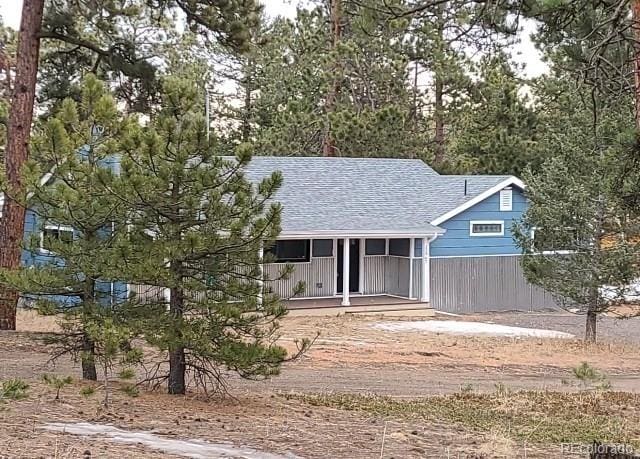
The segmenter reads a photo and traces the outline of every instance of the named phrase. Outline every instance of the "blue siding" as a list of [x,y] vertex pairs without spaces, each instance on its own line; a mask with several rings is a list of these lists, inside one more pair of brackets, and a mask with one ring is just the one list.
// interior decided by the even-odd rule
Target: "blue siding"
[[[107,305],[121,302],[127,300],[127,284],[119,282],[114,283],[106,282],[98,282],[97,289],[101,296],[100,303]],[[32,209],[28,209],[25,216],[25,224],[24,247],[30,247],[33,238],[39,238],[43,223],[36,213]],[[35,250],[29,250],[25,248],[22,252],[21,261],[24,266],[35,266],[52,263],[60,263],[61,261],[54,256]],[[119,157],[115,156],[102,160],[101,164],[118,174],[120,170],[120,164]],[[78,297],[51,296],[50,300],[63,303],[75,303],[79,301]],[[83,149],[79,153],[83,155]]]
[[[527,207],[527,201],[520,189],[514,188],[512,198],[512,211],[500,211],[499,200],[499,192],[463,212],[437,226],[446,230],[445,234],[438,237],[430,246],[431,256],[449,256],[516,255],[521,253],[512,237],[511,228],[514,222],[520,219]],[[470,236],[470,220],[504,221],[504,236]]]

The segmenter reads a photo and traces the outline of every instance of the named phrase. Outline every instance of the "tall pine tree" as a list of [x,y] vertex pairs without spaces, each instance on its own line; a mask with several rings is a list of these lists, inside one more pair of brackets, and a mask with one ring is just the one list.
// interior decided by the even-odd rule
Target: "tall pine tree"
[[203,93],[187,78],[167,77],[164,85],[162,109],[150,124],[125,146],[122,169],[124,187],[118,193],[125,205],[135,209],[130,220],[132,244],[124,244],[121,252],[127,276],[133,282],[157,286],[168,292],[167,298],[156,299],[156,315],[145,319],[145,338],[166,354],[169,371],[158,380],[167,380],[169,394],[184,394],[189,382],[205,385],[224,383],[224,370],[230,370],[250,379],[275,374],[286,357],[286,351],[274,342],[279,320],[287,312],[275,296],[263,289],[262,252],[263,243],[274,239],[279,232],[280,210],[278,205],[268,203],[283,180],[278,173],[266,177],[258,184],[249,183],[243,171],[251,156],[243,146],[234,159],[214,154],[214,138],[207,136],[205,119],[202,110]]
[[20,204],[30,209],[29,222],[32,237],[26,241],[24,261],[28,263],[18,271],[5,270],[0,273],[0,283],[21,292],[24,297],[35,300],[44,313],[59,314],[63,334],[52,336],[51,342],[57,345],[56,355],[70,353],[81,359],[83,378],[93,380],[97,378],[94,356],[95,344],[92,335],[86,330],[99,328],[106,314],[124,300],[125,289],[115,251],[119,237],[126,237],[126,209],[107,191],[117,183],[117,159],[120,149],[120,141],[136,129],[137,120],[120,117],[114,100],[100,81],[90,74],[84,81],[80,104],[68,99],[62,103],[57,114],[37,128],[33,146],[33,158],[28,164],[24,177],[30,192],[27,200]]

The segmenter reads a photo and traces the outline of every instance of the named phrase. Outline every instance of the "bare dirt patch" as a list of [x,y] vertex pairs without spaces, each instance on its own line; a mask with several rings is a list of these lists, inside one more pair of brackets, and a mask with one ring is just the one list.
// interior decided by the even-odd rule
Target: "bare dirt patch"
[[569,369],[587,360],[593,366],[615,372],[640,372],[640,347],[634,344],[604,342],[593,345],[586,345],[581,340],[460,336],[412,331],[397,333],[375,329],[371,325],[388,318],[365,316],[348,316],[344,317],[288,317],[283,323],[282,341],[286,343],[294,339],[321,333],[316,343],[306,357],[305,363],[312,362],[316,366],[388,365],[470,366],[489,368],[519,367]]
[[[309,458],[341,457],[358,458],[380,457],[384,438],[384,458],[505,457],[565,457],[585,457],[558,454],[561,439],[552,437],[533,442],[524,435],[515,435],[512,420],[524,403],[513,397],[501,405],[485,394],[497,394],[496,390],[549,389],[581,395],[571,370],[584,361],[608,374],[615,390],[640,391],[640,347],[634,340],[609,341],[586,347],[581,341],[458,336],[415,332],[391,333],[371,327],[382,318],[371,316],[323,317],[293,317],[284,319],[280,342],[292,350],[296,339],[321,334],[310,351],[299,360],[285,366],[282,375],[262,383],[248,383],[232,377],[230,390],[236,398],[206,400],[197,396],[175,397],[142,391],[140,396],[132,399],[118,390],[109,409],[102,408],[100,389],[91,397],[80,396],[80,382],[62,389],[62,402],[53,402],[54,392],[39,379],[44,372],[80,376],[78,366],[63,358],[54,368],[48,362],[50,354],[38,338],[56,330],[55,320],[21,312],[18,322],[20,331],[0,333],[0,381],[19,376],[30,384],[28,399],[8,402],[0,413],[0,457],[82,457],[87,450],[95,457],[177,457],[142,445],[116,444],[103,437],[84,437],[41,430],[49,422],[92,422],[132,431],[150,432],[167,438],[232,444],[279,455],[293,454]],[[465,421],[465,403],[443,413],[450,415],[426,415],[420,401],[408,400],[438,394],[468,393],[472,388],[477,408],[489,412],[497,408],[512,409],[503,417],[482,417],[484,424],[477,426]],[[414,403],[410,409],[369,409],[326,403],[309,403],[309,397],[358,397],[362,394],[388,395],[399,403]],[[638,399],[618,403],[602,415],[621,420],[631,426],[640,424]],[[533,320],[536,327],[575,332],[528,316],[519,316],[518,320]],[[512,323],[504,316],[479,316],[465,319]],[[551,424],[532,421],[521,430],[526,433]],[[611,430],[611,438],[628,432]],[[294,392],[301,397],[284,397]]]

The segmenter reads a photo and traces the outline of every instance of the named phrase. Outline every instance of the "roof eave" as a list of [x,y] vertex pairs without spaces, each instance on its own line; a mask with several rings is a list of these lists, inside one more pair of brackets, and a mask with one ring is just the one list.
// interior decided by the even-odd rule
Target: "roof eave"
[[437,226],[470,208],[481,202],[506,187],[511,186],[516,186],[523,190],[527,187],[521,180],[516,177],[510,177],[488,189],[466,202],[431,221],[432,225]]
[[325,238],[342,238],[346,237],[353,238],[393,238],[424,237],[434,237],[445,233],[445,229],[437,228],[421,230],[331,230],[295,231],[282,231],[278,237],[281,239],[302,239]]

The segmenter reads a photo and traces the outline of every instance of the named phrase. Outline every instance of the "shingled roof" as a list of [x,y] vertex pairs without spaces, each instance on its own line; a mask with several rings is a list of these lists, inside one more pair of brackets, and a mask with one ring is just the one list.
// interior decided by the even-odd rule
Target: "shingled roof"
[[304,235],[310,233],[336,236],[377,234],[400,235],[430,235],[444,232],[431,221],[471,200],[506,180],[510,176],[448,176],[440,175],[422,161],[409,159],[296,157],[255,156],[246,169],[247,178],[255,182],[275,171],[281,171],[285,182],[274,198],[283,204],[282,236]]
[[[283,173],[284,183],[274,198],[283,205],[282,237],[304,236],[309,234],[332,236],[372,236],[431,235],[445,232],[436,225],[449,214],[473,202],[489,191],[511,179],[520,182],[512,176],[480,176],[440,175],[421,160],[413,159],[297,157],[255,156],[245,170],[247,178],[256,183],[274,171]],[[0,193],[0,218],[2,210],[3,198]],[[48,174],[42,180],[47,180],[52,175]]]

